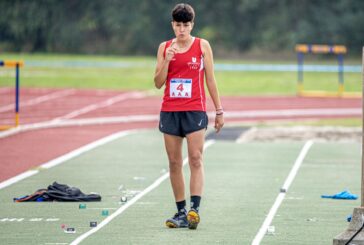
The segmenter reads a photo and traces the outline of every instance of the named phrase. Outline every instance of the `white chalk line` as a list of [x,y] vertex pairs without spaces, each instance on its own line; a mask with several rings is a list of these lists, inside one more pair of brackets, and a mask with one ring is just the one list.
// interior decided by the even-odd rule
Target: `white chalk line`
[[70,119],[95,110],[109,106],[121,101],[128,99],[133,99],[146,97],[143,93],[139,92],[131,92],[129,93],[121,94],[110,98],[104,101],[89,105],[83,108],[76,110],[65,115],[54,119],[51,121],[62,121],[68,119]]
[[29,170],[27,171],[22,173],[16,176],[4,181],[0,183],[0,190],[4,188],[20,181],[21,180],[25,179],[38,173],[39,173],[39,170]]
[[289,174],[282,187],[287,192],[280,192],[277,197],[267,216],[255,237],[252,243],[252,245],[259,245],[267,231],[267,230],[271,223],[279,207],[283,201],[288,190],[298,171],[304,159],[314,142],[310,140],[305,143],[305,144],[301,151],[292,168]]
[[[78,244],[91,235],[95,233],[105,226],[115,218],[121,214],[127,209],[135,203],[144,196],[156,188],[164,181],[169,178],[169,172],[167,172],[156,180],[155,179],[154,183],[149,186],[130,200],[128,202],[102,221],[98,226],[91,229],[85,233],[76,238],[73,242],[70,243],[70,245],[76,245]],[[208,148],[210,146],[216,142],[212,140],[208,140],[204,145],[204,149]],[[187,164],[189,158],[185,158],[183,161],[183,166]]]
[[[136,130],[131,130],[127,131],[122,131],[108,136],[98,140],[79,148],[59,157],[40,165],[39,169],[48,169],[63,163],[69,160],[87,152],[93,149],[112,141],[126,136],[134,133],[139,132]],[[40,172],[40,170],[30,170],[4,181],[0,183],[0,190],[11,185],[27,178],[36,174]]]
[[[55,99],[58,99],[72,94],[76,92],[75,91],[74,89],[70,89],[68,90],[63,90],[48,94],[31,99],[24,102],[20,101],[20,107],[22,108],[38,104]],[[0,107],[0,113],[3,112],[14,110],[15,106],[15,103],[11,103],[13,104],[10,104]]]
[[[43,129],[56,127],[60,127],[63,123],[72,118],[76,117],[94,110],[109,106],[118,102],[129,99],[143,98],[145,95],[140,92],[129,92],[131,93],[120,94],[122,95],[115,96],[104,101],[89,105],[85,107],[71,112],[63,116],[55,118],[51,120],[37,123],[21,125],[17,127],[1,132],[0,133],[0,138],[2,138],[16,134],[22,132],[38,129]],[[79,124],[75,124],[72,126],[81,125]]]
[[228,111],[224,113],[224,117],[231,118],[246,118],[269,117],[283,117],[304,116],[339,116],[343,115],[347,116],[351,115],[352,116],[359,116],[363,113],[361,108],[316,108],[314,109],[280,109],[268,110],[234,111]]
[[[120,116],[112,117],[102,117],[78,119],[60,119],[60,118],[48,121],[38,123],[21,125],[19,126],[0,133],[0,138],[6,137],[18,133],[38,129],[45,129],[49,128],[94,125],[140,122],[151,122],[159,120],[159,115],[155,114],[145,114],[143,115]],[[339,108],[335,109],[331,108],[321,109],[300,109],[278,110],[263,110],[241,111],[227,111],[224,116],[227,119],[259,119],[267,117],[276,117],[292,119],[293,120],[295,116],[304,116],[308,117],[310,116],[314,117],[319,116],[361,116],[362,112],[361,108]],[[88,112],[89,109],[80,109],[78,115]],[[213,118],[216,115],[213,113],[208,113],[209,117]],[[73,112],[68,114],[68,117],[75,115],[77,113]],[[100,106],[106,106],[103,101]]]

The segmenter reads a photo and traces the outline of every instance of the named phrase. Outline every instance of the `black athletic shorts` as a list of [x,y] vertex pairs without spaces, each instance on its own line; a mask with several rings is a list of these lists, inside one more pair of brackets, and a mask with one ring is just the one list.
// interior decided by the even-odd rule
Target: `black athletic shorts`
[[192,111],[170,112],[165,112],[161,111],[160,114],[159,130],[163,133],[177,136],[184,137],[188,134],[202,129],[207,129],[208,123],[208,118],[206,112],[202,111]]

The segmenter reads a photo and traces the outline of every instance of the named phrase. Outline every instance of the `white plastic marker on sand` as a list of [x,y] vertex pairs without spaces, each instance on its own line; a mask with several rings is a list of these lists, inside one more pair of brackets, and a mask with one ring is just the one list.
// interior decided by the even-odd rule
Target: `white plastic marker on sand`
[[[59,157],[41,165],[39,169],[48,169],[80,155],[100,146],[112,141],[126,136],[135,133],[139,131],[135,130],[130,130],[128,131],[122,131],[108,136],[93,142]],[[39,170],[30,170],[9,179],[0,183],[0,190],[4,188],[20,181],[36,174],[39,173]]]
[[252,243],[252,245],[259,245],[267,231],[278,209],[285,197],[287,191],[295,177],[304,159],[314,142],[310,140],[305,143],[305,144],[301,151],[292,168],[284,184],[281,189],[286,191],[280,192],[277,197],[267,216],[255,237]]
[[[124,205],[122,206],[116,211],[102,221],[98,226],[93,228],[87,232],[76,238],[70,245],[76,245],[78,244],[91,235],[95,233],[99,230],[105,226],[111,221],[118,216],[144,196],[153,190],[169,177],[169,172],[161,176],[161,177],[154,181],[154,183],[149,186],[141,192],[134,197]],[[205,142],[204,149],[208,148],[210,146],[216,142],[214,140],[210,140]],[[185,158],[183,161],[183,166],[187,164],[189,158]]]

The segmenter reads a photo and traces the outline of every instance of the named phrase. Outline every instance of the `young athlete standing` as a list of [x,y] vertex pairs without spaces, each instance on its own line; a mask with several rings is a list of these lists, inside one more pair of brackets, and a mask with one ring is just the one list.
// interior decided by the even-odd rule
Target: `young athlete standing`
[[[203,159],[202,157],[205,133],[208,123],[206,111],[206,98],[204,88],[204,76],[206,76],[206,85],[216,109],[215,128],[218,133],[224,124],[223,111],[215,79],[213,68],[213,57],[211,48],[207,40],[191,36],[191,32],[193,28],[195,14],[193,9],[190,5],[181,3],[175,6],[172,12],[172,25],[175,35],[174,39],[161,43],[158,50],[156,70],[154,79],[155,85],[159,90],[164,84],[165,90],[160,115],[159,129],[164,135],[165,146],[169,161],[170,179],[177,207],[177,213],[171,218],[166,221],[166,225],[171,228],[188,227],[195,230],[200,220],[199,207],[203,190],[204,178]],[[187,214],[186,208],[185,186],[182,168],[183,163],[182,154],[182,145],[184,136],[187,140],[188,156],[191,175],[190,180],[191,208]]]

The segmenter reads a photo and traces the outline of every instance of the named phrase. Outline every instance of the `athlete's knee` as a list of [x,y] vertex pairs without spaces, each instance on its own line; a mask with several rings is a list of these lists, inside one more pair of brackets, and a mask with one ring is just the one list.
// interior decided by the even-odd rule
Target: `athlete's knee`
[[182,171],[182,169],[183,165],[182,160],[178,159],[169,159],[169,168],[171,173],[177,173]]
[[202,153],[198,151],[194,152],[189,154],[189,161],[190,167],[195,168],[201,168],[202,166]]

